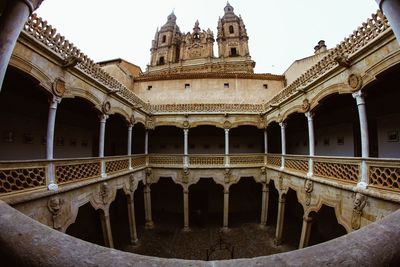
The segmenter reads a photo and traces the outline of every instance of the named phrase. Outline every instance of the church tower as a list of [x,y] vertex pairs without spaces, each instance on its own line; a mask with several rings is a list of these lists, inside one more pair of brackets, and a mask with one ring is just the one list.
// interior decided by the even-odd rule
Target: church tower
[[225,13],[223,17],[219,19],[218,24],[218,32],[217,39],[218,45],[219,57],[250,57],[248,45],[248,37],[246,29],[242,19],[240,16],[236,16],[234,12],[234,8],[228,2],[224,10]]
[[157,66],[166,64],[171,63],[175,63],[179,61],[180,53],[180,43],[181,33],[179,28],[176,23],[176,17],[173,11],[167,18],[167,22],[162,26],[160,30],[157,29],[154,39],[152,42],[151,55],[151,59],[150,66]]

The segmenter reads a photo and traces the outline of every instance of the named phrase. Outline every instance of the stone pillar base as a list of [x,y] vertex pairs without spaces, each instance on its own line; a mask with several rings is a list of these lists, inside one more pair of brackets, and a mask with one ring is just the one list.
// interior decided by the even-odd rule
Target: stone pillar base
[[154,224],[153,221],[149,221],[145,223],[145,229],[153,229],[154,228]]

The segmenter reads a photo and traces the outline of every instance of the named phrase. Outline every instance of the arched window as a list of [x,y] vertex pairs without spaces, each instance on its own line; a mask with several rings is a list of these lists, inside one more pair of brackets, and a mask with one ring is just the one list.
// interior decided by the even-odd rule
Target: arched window
[[159,64],[157,65],[164,65],[165,63],[164,57],[160,57],[159,60]]
[[167,42],[166,41],[166,37],[167,36],[163,35],[162,40],[163,43]]
[[231,24],[229,27],[229,33],[232,34],[234,33],[234,28]]

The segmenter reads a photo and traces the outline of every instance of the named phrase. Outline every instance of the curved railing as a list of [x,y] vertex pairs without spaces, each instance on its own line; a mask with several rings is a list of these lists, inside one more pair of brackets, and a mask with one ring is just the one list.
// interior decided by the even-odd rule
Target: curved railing
[[0,196],[34,190],[46,190],[46,186],[52,181],[59,185],[68,184],[88,180],[121,175],[148,167],[157,168],[188,168],[192,169],[229,168],[257,168],[266,167],[281,171],[287,171],[303,177],[307,175],[336,182],[342,182],[350,184],[357,184],[361,178],[361,165],[364,160],[366,164],[369,187],[380,190],[385,190],[395,192],[400,192],[400,159],[384,159],[341,157],[332,157],[296,155],[266,154],[259,153],[257,154],[191,154],[187,155],[177,154],[157,154],[107,157],[98,158],[59,159],[50,161],[44,160],[18,161],[0,161]]
[[167,266],[230,266],[234,267],[238,266],[398,266],[400,258],[400,210],[393,213],[378,221],[339,238],[314,246],[289,252],[248,259],[243,259],[216,261],[209,261],[170,259],[161,258],[139,255],[99,246],[67,235],[52,229],[32,219],[0,201],[0,249],[2,253],[2,263],[6,265],[31,266]]

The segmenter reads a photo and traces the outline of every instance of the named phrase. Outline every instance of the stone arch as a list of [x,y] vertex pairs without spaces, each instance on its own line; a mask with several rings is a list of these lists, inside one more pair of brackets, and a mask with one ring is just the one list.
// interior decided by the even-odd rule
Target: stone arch
[[190,127],[193,128],[200,126],[213,126],[215,127],[224,129],[224,127],[223,122],[209,121],[196,121],[194,122],[190,122]]
[[267,120],[266,127],[267,127],[272,123],[274,122],[279,123],[282,121],[282,116],[278,115],[280,116],[275,116],[271,118],[267,118]]
[[127,123],[130,121],[130,113],[128,112],[124,109],[119,106],[112,106],[110,110],[110,114],[117,114],[121,115],[125,119]]
[[305,210],[304,216],[309,216],[311,212],[313,212],[317,213],[321,209],[323,205],[334,208],[336,218],[339,224],[343,226],[349,234],[352,231],[351,222],[347,220],[343,216],[340,212],[342,204],[341,201],[338,201],[326,199],[322,197],[318,197],[318,200],[316,204],[312,204],[309,208]]
[[70,98],[74,98],[79,97],[83,99],[84,99],[92,104],[93,104],[93,106],[98,112],[102,112],[102,107],[101,109],[102,103],[102,99],[101,99],[90,91],[84,91],[83,89],[79,88],[72,87],[68,87],[70,93],[68,97]]
[[322,90],[317,94],[310,100],[310,110],[314,110],[320,103],[322,100],[330,95],[337,93],[340,94],[351,94],[352,92],[347,84],[348,83],[337,83],[339,84],[334,84]]
[[369,68],[365,70],[363,75],[361,75],[362,79],[363,79],[363,86],[361,87],[364,87],[375,81],[377,79],[376,76],[399,64],[399,61],[400,51],[397,51],[397,52],[393,54],[390,56],[383,58],[380,62],[376,63]]
[[301,105],[297,105],[295,106],[294,106],[290,108],[284,112],[281,118],[282,118],[282,121],[286,121],[288,117],[294,113],[303,113],[302,107]]
[[51,77],[46,74],[47,73],[35,65],[33,65],[31,61],[28,61],[14,54],[13,54],[9,62],[9,66],[11,66],[19,70],[25,74],[30,76],[39,81],[40,85],[48,91],[51,92],[51,87],[53,80]]

